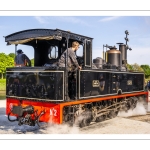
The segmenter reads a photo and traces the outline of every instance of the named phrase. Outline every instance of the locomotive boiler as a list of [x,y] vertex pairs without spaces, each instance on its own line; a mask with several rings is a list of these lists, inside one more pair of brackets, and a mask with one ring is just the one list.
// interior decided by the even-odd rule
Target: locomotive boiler
[[[48,122],[57,124],[68,123],[71,125],[75,124],[81,127],[87,126],[92,122],[100,122],[117,116],[118,112],[121,110],[127,111],[130,109],[134,109],[140,97],[146,99],[147,93],[144,89],[144,72],[130,72],[127,68],[127,50],[131,50],[127,44],[127,39],[128,31],[125,31],[126,37],[126,44],[119,43],[119,50],[114,46],[103,45],[103,58],[99,57],[92,60],[92,44],[93,38],[70,32],[58,29],[53,30],[51,29],[31,29],[29,30],[25,30],[5,36],[5,42],[9,45],[15,45],[16,50],[18,44],[32,46],[34,50],[34,67],[17,67],[7,68],[6,73],[6,112],[9,121],[18,121],[18,125],[26,124],[32,126],[38,125],[40,128],[45,127]],[[82,66],[82,70],[75,70],[69,73],[66,67],[58,67],[57,62],[63,52],[69,47],[70,47],[73,41],[78,41],[80,44],[80,48],[79,53],[76,54],[79,65]],[[106,51],[104,51],[104,47],[106,47]]]

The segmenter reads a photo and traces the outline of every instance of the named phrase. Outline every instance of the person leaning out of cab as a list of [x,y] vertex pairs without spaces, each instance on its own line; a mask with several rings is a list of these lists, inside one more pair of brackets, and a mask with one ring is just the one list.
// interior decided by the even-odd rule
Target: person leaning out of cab
[[68,57],[68,61],[67,65],[68,71],[72,71],[76,69],[77,67],[80,71],[82,69],[81,65],[80,67],[76,58],[75,52],[79,49],[79,43],[76,41],[75,40],[72,44],[72,47],[68,48],[68,56],[67,53],[67,49],[63,52],[59,60],[58,65],[60,67],[65,67],[65,61]]

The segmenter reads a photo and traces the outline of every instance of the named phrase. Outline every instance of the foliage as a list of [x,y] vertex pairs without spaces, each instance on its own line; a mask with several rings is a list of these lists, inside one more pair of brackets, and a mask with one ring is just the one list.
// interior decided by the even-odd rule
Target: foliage
[[[14,62],[15,54],[13,53],[11,53],[7,55],[4,53],[0,53],[0,78],[2,78],[2,80],[5,76],[6,72],[6,68],[9,67],[14,67]],[[31,59],[31,63],[33,67],[34,65],[34,59]]]
[[135,71],[144,72],[144,70],[136,63],[135,62],[132,66],[133,70]]
[[14,59],[8,55],[7,55],[4,53],[0,53],[0,73],[2,80],[6,71],[6,67],[13,67],[14,65]]
[[14,59],[15,57],[15,53],[11,53],[9,54],[7,55],[11,57]]
[[141,65],[141,67],[144,71],[145,73],[145,77],[148,78],[150,77],[150,66],[148,65]]
[[0,79],[0,92],[2,90],[6,90],[6,79]]
[[127,63],[127,68],[129,71],[133,71],[132,65],[128,64]]
[[135,71],[144,72],[143,68],[136,63],[132,64],[127,64],[127,67],[129,71]]
[[31,66],[34,67],[34,59],[31,59]]

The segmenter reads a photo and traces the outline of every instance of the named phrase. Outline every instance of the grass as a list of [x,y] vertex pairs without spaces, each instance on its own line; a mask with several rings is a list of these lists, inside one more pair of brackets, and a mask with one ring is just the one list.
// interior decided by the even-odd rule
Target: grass
[[6,99],[6,79],[0,79],[0,100]]
[[6,79],[0,79],[0,91],[5,91],[6,89]]
[[0,96],[0,100],[5,100],[6,98],[6,96]]

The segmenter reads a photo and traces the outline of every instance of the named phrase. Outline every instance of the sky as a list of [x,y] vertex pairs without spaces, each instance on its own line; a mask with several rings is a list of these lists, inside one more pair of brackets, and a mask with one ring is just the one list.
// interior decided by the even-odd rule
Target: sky
[[[15,52],[15,45],[6,46],[6,44],[4,36],[20,31],[30,29],[42,28],[49,29],[56,29],[56,28],[68,31],[86,36],[94,38],[93,39],[92,51],[93,50],[92,56],[94,60],[97,57],[102,57],[103,45],[107,44],[111,46],[116,46],[119,50],[119,45],[115,43],[125,43],[125,30],[130,31],[128,36],[129,40],[128,44],[132,49],[132,51],[127,50],[127,60],[130,65],[136,63],[140,65],[142,64],[146,64],[150,65],[149,57],[150,45],[150,16],[60,16],[31,16],[24,16],[26,15],[20,16],[4,16],[0,15],[0,52],[3,52],[7,54]],[[17,49],[22,49],[25,54],[27,54],[30,59],[34,58],[33,48],[29,46],[18,45]]]

